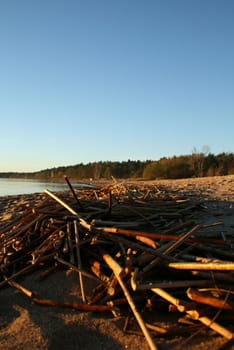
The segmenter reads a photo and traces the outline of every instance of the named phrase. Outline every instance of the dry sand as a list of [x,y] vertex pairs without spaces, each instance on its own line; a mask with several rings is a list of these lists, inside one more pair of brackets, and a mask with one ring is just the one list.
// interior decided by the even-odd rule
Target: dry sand
[[[122,331],[124,318],[113,318],[113,314],[100,314],[82,313],[77,311],[45,307],[33,304],[23,295],[10,287],[0,288],[0,349],[10,350],[33,349],[44,350],[67,349],[101,349],[109,349],[118,350],[122,349],[137,350],[147,350],[148,346],[143,336],[131,334],[127,334]],[[234,176],[221,177],[181,180],[162,180],[153,182],[162,191],[169,190],[172,195],[180,193],[186,196],[199,198],[207,207],[212,209],[212,213],[197,219],[204,223],[210,223],[218,220],[223,222],[222,231],[234,234]],[[21,282],[25,287],[36,292],[42,297],[63,300],[67,299],[77,301],[80,297],[80,292],[77,281],[77,274],[60,270],[42,282],[38,280],[39,272],[24,278]],[[233,345],[227,345],[227,340],[209,330],[208,333],[201,333],[187,343],[183,344],[190,334],[186,334],[183,338],[179,335],[168,339],[157,337],[153,338],[159,349],[174,349],[179,344],[181,349],[190,349],[199,350],[234,349]],[[14,196],[0,198],[0,225],[14,220],[14,218],[21,214],[26,207],[42,199],[45,194]],[[165,321],[164,315],[158,315],[162,325]],[[234,323],[231,328],[234,332]]]

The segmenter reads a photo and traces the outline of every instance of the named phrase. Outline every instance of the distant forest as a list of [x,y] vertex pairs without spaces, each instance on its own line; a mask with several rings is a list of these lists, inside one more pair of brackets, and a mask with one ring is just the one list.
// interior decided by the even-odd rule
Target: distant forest
[[234,153],[222,153],[215,155],[211,153],[199,152],[194,152],[189,155],[176,156],[168,158],[164,157],[156,161],[152,160],[140,161],[141,160],[134,161],[130,160],[121,162],[105,161],[96,162],[84,164],[82,163],[70,166],[62,166],[43,170],[36,172],[26,173],[8,172],[0,173],[0,177],[23,178],[37,179],[56,180],[62,179],[65,174],[72,180],[87,180],[110,179],[113,177],[119,179],[124,179],[129,178],[150,180],[157,179],[173,179],[225,175],[234,174]]

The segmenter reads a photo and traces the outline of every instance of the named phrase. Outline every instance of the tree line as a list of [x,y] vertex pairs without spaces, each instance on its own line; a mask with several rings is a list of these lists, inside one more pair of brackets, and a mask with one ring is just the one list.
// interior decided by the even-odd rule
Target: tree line
[[25,178],[55,180],[62,179],[65,174],[71,179],[76,180],[86,180],[111,179],[112,177],[120,179],[133,178],[139,178],[147,180],[160,179],[174,179],[196,177],[214,176],[234,174],[234,153],[222,153],[215,155],[211,153],[198,152],[194,152],[189,155],[185,155],[169,157],[164,157],[156,161],[152,160],[141,161],[139,160],[135,161],[131,160],[119,162],[107,161],[103,161],[84,164],[82,163],[70,166],[62,166],[29,173],[20,173],[14,172],[4,173],[0,173],[0,177]]

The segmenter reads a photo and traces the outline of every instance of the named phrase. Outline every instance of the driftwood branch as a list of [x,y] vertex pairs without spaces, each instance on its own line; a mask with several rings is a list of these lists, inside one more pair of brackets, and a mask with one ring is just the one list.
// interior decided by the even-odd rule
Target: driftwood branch
[[[192,288],[190,288],[187,290],[187,294],[190,299],[199,303],[211,306],[215,308],[226,310],[232,312],[234,312],[234,304],[229,302],[226,300],[220,299],[211,295],[207,295],[206,293],[202,292],[199,291]],[[227,294],[228,296],[228,292],[227,290]]]
[[49,299],[44,299],[40,298],[33,293],[33,292],[13,281],[8,281],[8,284],[16,289],[31,299],[32,302],[39,305],[53,307],[65,308],[69,308],[84,312],[105,312],[110,311],[113,309],[111,305],[93,305],[83,304],[71,301],[62,302]]

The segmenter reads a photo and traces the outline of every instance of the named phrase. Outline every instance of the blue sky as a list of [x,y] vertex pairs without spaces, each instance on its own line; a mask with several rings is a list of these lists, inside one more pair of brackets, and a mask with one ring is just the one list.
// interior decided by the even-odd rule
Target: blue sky
[[164,156],[190,154],[194,148],[200,150],[207,145],[212,153],[234,152],[234,4],[231,0],[54,0],[1,0],[0,5],[0,153],[0,171],[33,171],[60,166],[108,160],[112,161],[158,159]]

